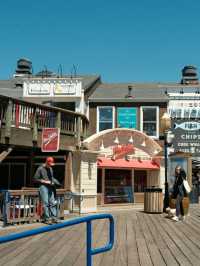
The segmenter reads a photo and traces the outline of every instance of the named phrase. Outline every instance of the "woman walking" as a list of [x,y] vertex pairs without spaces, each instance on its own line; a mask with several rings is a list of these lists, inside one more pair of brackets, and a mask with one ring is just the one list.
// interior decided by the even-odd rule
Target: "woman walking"
[[183,220],[185,219],[183,202],[183,198],[187,196],[187,195],[186,191],[184,187],[183,180],[186,180],[186,174],[184,170],[180,165],[177,165],[175,169],[175,180],[173,188],[173,193],[172,197],[176,199],[176,217],[175,215],[172,219],[175,221]]

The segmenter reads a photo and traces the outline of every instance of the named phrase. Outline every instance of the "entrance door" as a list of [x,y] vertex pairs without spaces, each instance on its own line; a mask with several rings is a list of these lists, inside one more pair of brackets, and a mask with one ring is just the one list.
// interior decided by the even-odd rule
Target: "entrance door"
[[134,188],[135,202],[138,203],[143,203],[144,201],[144,189],[147,185],[147,171],[143,170],[135,170],[134,173]]
[[112,169],[106,169],[105,172],[105,189],[104,202],[105,204],[120,203],[129,203],[133,202],[133,195],[131,179],[131,172],[130,170]]

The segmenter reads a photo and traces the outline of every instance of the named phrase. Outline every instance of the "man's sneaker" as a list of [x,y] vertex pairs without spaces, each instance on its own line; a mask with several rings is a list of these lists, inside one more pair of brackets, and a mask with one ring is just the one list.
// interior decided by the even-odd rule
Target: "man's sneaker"
[[60,220],[57,218],[52,218],[52,223],[60,223]]
[[52,225],[52,221],[49,219],[45,220],[42,222],[48,225]]
[[179,220],[180,219],[176,216],[175,216],[171,218],[173,219],[171,220],[178,222]]

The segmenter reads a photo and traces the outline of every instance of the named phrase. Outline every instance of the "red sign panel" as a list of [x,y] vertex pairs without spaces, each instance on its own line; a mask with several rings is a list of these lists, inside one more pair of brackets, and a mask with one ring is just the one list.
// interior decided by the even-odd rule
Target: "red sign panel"
[[59,150],[60,138],[60,129],[58,128],[43,128],[42,133],[42,139],[41,148],[42,152],[57,152]]
[[115,147],[113,147],[113,159],[116,159],[124,157],[126,154],[133,153],[135,149],[133,145],[134,144],[121,144],[123,145],[119,145]]

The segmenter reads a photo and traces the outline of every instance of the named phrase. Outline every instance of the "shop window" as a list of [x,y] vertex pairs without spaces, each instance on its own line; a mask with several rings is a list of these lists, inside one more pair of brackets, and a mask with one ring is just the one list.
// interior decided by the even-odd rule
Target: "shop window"
[[24,163],[15,163],[11,162],[13,163],[2,163],[0,166],[1,175],[5,178],[3,178],[1,179],[0,184],[0,189],[20,189],[25,186],[26,186],[26,164]]
[[139,170],[135,170],[134,173],[134,192],[144,192],[144,188],[147,186],[147,172],[142,170],[141,171]]
[[97,193],[102,193],[102,169],[98,169],[97,174]]
[[145,133],[149,136],[156,138],[160,137],[159,136],[159,108],[157,107],[141,107],[141,131]]
[[114,107],[110,106],[98,106],[97,109],[97,132],[108,129],[110,129],[114,128]]
[[131,171],[130,170],[110,169],[106,169],[105,172],[105,188],[104,203],[108,204],[113,203],[129,203],[133,202],[133,195],[132,186]]
[[9,189],[9,164],[5,164],[1,163],[0,166],[1,177],[0,180],[0,189]]

